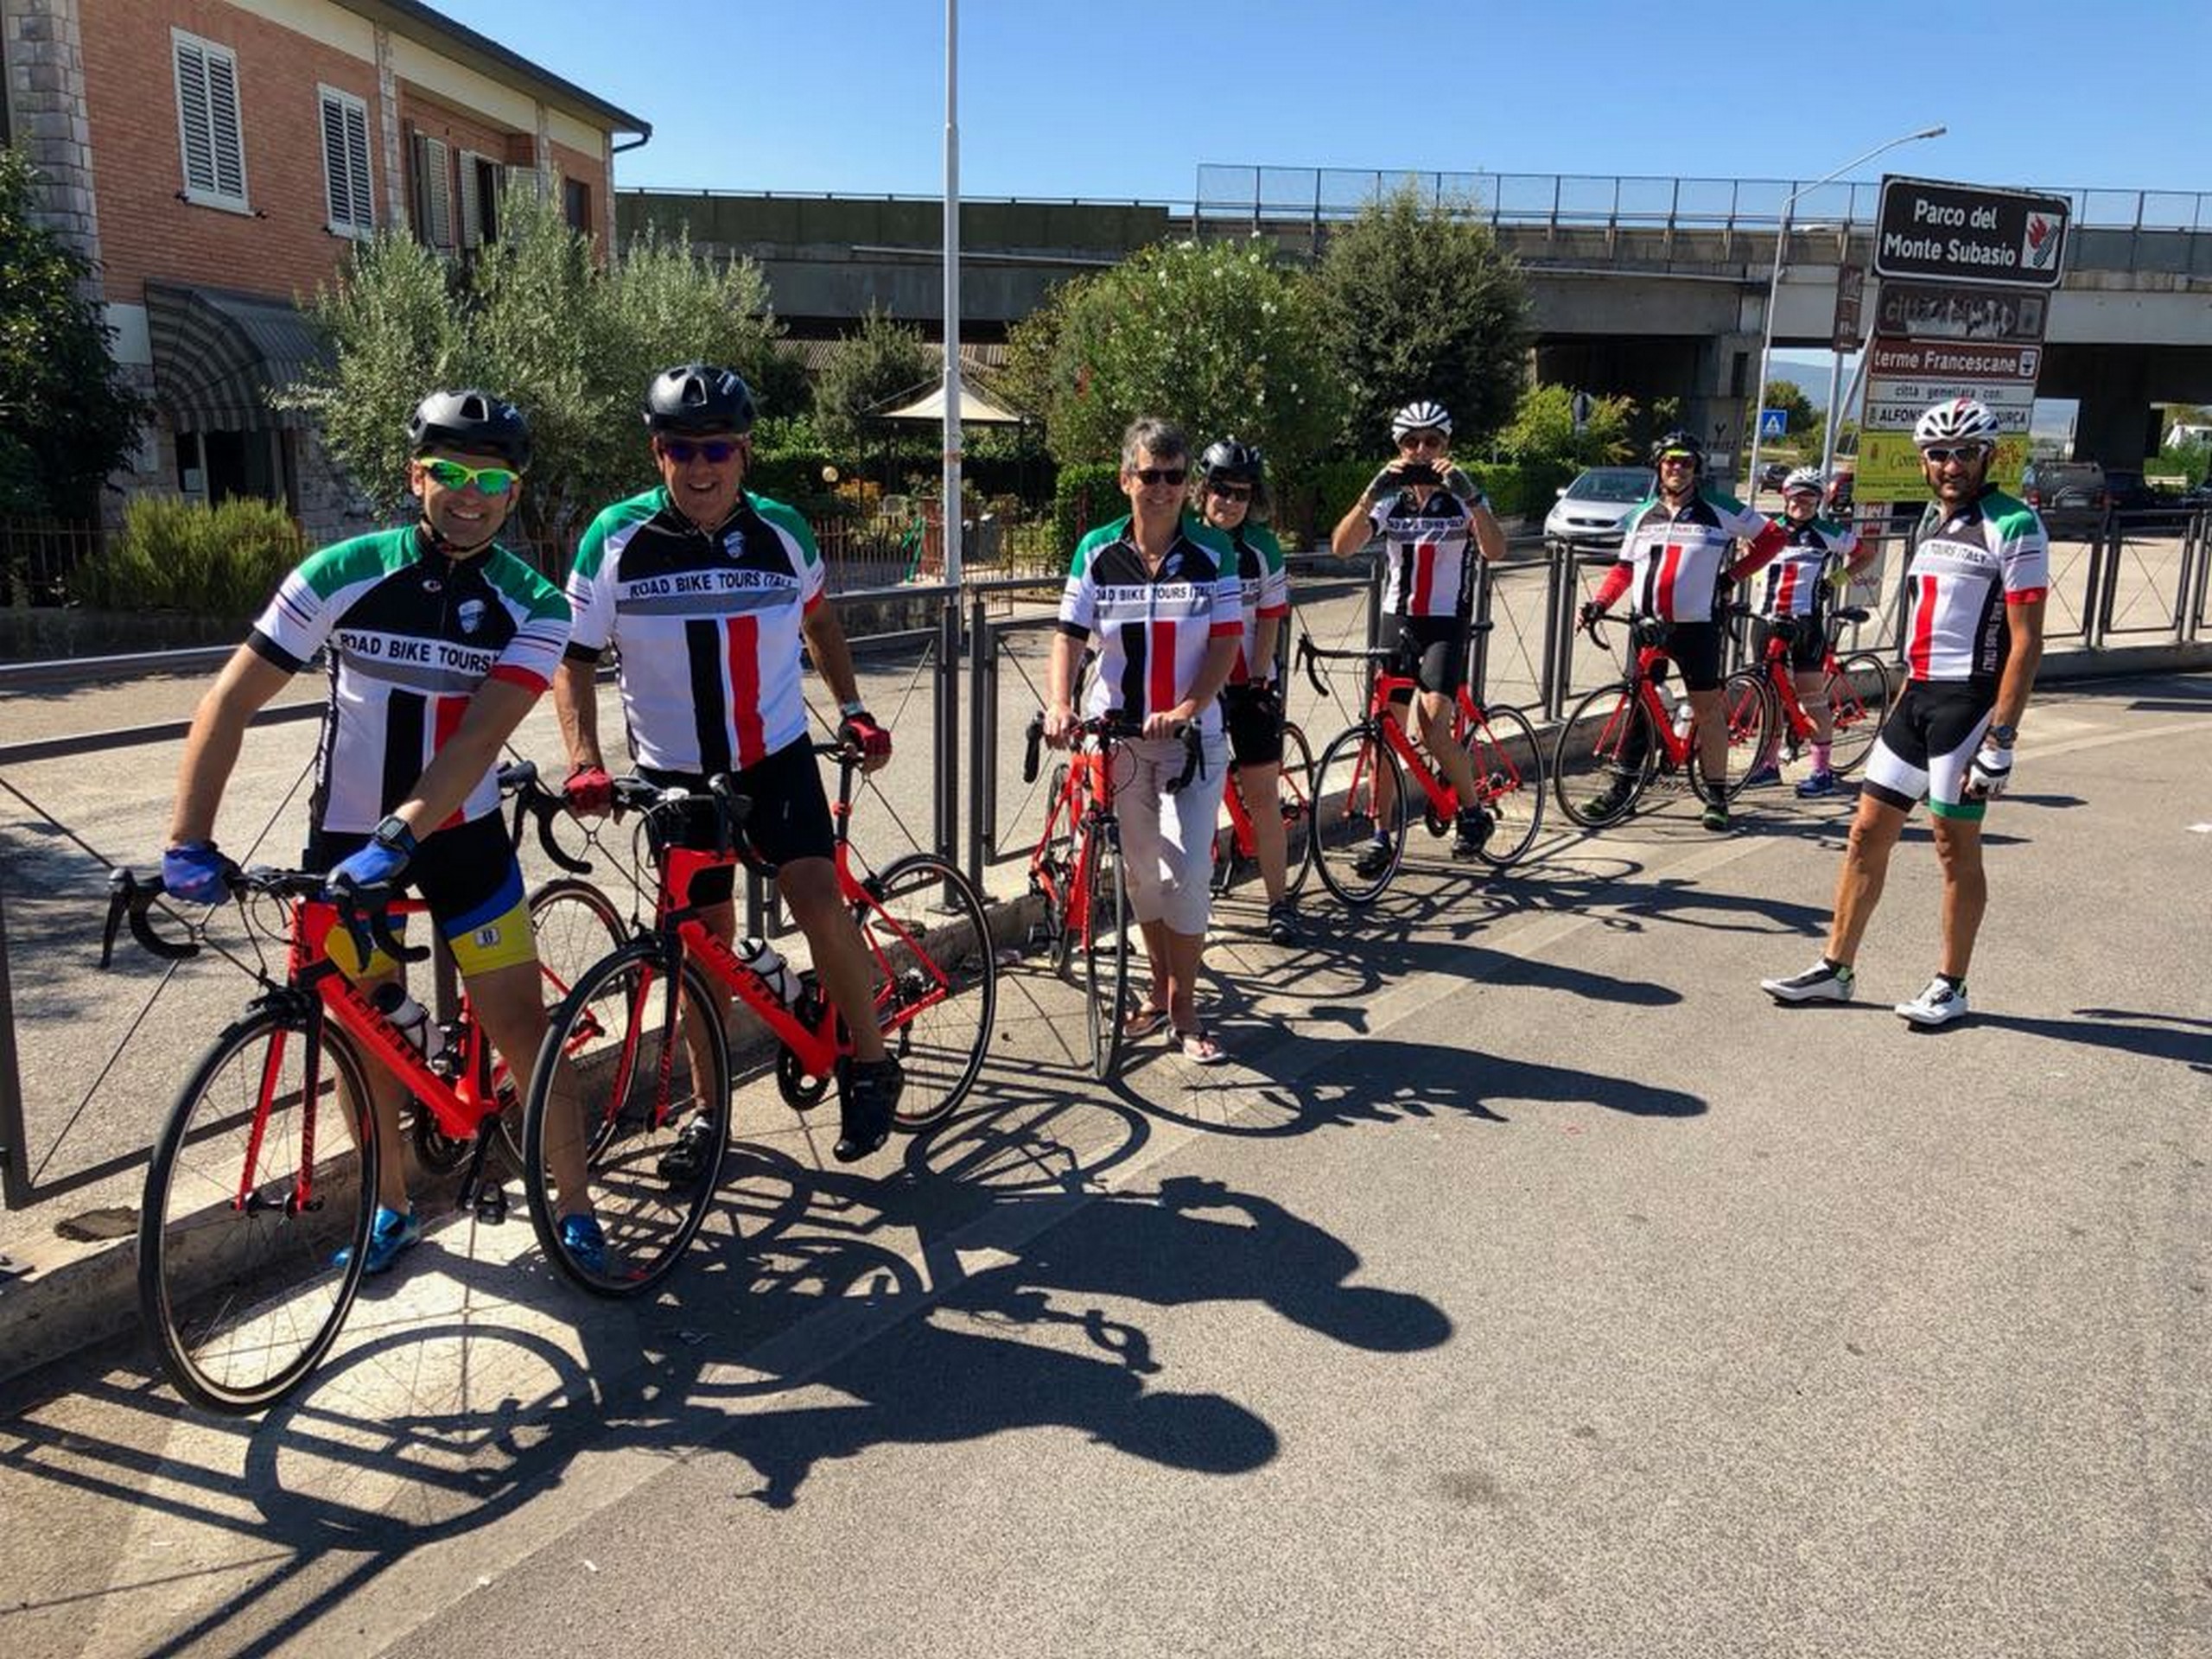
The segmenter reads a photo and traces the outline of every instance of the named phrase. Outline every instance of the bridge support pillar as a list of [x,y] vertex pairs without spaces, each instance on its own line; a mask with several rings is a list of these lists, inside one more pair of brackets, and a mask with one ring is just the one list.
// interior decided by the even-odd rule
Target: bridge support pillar
[[1707,444],[1711,476],[1717,481],[1741,487],[1745,482],[1738,476],[1749,437],[1743,429],[1747,410],[1756,396],[1760,338],[1757,334],[1732,333],[1713,336],[1700,346],[1695,384],[1686,391],[1683,402],[1684,424]]

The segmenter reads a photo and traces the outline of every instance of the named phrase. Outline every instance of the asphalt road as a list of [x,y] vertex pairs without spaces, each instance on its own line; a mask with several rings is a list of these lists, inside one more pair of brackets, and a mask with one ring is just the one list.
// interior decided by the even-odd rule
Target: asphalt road
[[584,1306],[548,1281],[522,1228],[449,1224],[360,1303],[331,1364],[280,1411],[243,1423],[186,1413],[123,1344],[0,1389],[0,1637],[22,1655],[756,1649],[815,1654],[2190,1655],[2212,1654],[2212,1420],[2203,1408],[2212,1272],[2212,1001],[2202,972],[2212,795],[2212,683],[2181,677],[2050,689],[2023,732],[2020,789],[1991,819],[1993,900],[1963,1029],[1916,1036],[1888,1013],[1932,964],[1937,886],[1925,833],[1909,836],[1860,963],[1864,1004],[1779,1011],[1755,987],[1815,953],[1847,804],[1756,795],[1739,834],[1709,837],[1681,799],[1597,839],[1548,830],[1529,867],[1484,881],[1425,855],[1392,903],[1355,918],[1314,900],[1309,943],[1285,952],[1255,943],[1249,903],[1224,908],[1209,958],[1233,1065],[1208,1071],[1154,1050],[1110,1090],[1082,1076],[1074,995],[1030,961],[1006,970],[996,1044],[971,1110],[852,1171],[830,1165],[807,1119],[752,1121],[708,1241],[654,1306]]

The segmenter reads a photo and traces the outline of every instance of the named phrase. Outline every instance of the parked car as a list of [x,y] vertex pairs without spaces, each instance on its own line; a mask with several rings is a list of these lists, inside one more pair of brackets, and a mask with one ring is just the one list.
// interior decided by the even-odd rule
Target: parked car
[[2108,499],[2114,509],[2123,512],[2140,512],[2172,505],[2171,499],[2150,486],[2141,472],[2107,468],[2105,475]]
[[1763,491],[1775,491],[1780,489],[1793,468],[1792,464],[1787,461],[1770,461],[1762,466],[1758,488]]
[[2105,468],[2094,461],[2030,461],[2023,477],[2022,495],[2029,505],[2036,509],[2051,536],[2066,539],[2081,539],[2094,536],[2101,527],[2109,502]]
[[1618,547],[1623,538],[1623,523],[1635,505],[1653,493],[1655,480],[1650,468],[1641,467],[1587,467],[1559,493],[1559,499],[1544,520],[1545,537],[1580,548]]

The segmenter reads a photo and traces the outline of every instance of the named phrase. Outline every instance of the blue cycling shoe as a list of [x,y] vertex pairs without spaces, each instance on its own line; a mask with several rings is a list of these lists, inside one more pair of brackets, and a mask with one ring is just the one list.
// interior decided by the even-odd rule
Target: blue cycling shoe
[[[404,1213],[379,1205],[374,1214],[364,1259],[363,1272],[372,1276],[388,1271],[398,1255],[421,1241],[423,1227],[412,1207]],[[350,1246],[335,1253],[332,1264],[342,1269],[350,1264],[352,1251]]]
[[1743,788],[1770,786],[1781,783],[1781,773],[1777,765],[1767,763],[1754,767],[1743,779]]
[[558,1230],[559,1243],[571,1262],[584,1273],[595,1276],[604,1276],[607,1271],[607,1248],[603,1231],[596,1218],[589,1215],[573,1215],[562,1218]]

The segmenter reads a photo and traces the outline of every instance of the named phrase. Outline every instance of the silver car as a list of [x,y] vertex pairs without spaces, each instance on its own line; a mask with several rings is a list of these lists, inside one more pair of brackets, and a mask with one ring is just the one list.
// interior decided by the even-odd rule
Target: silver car
[[1624,522],[1636,505],[1651,494],[1655,486],[1654,474],[1644,467],[1609,467],[1587,468],[1560,493],[1560,498],[1548,515],[1543,526],[1547,540],[1587,547],[1617,547],[1622,539]]

